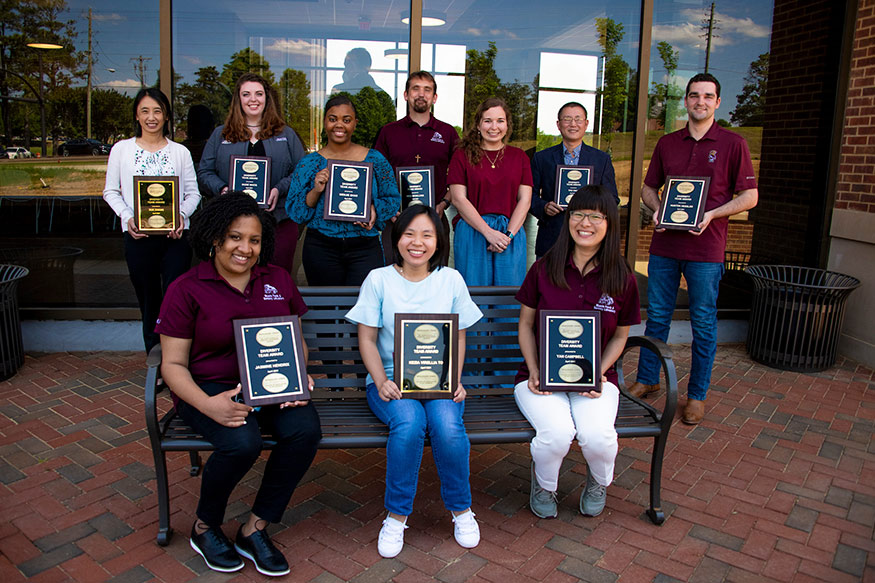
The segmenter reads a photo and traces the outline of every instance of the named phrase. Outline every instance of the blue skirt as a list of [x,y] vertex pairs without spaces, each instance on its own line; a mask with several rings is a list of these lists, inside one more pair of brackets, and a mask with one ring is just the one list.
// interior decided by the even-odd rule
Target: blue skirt
[[[461,218],[455,226],[454,249],[454,257],[455,267],[462,275],[468,286],[520,286],[525,278],[527,249],[525,230],[521,228],[504,252],[498,253],[487,250],[488,243],[482,235]],[[497,214],[482,215],[483,220],[493,229],[503,232],[507,230],[508,218]]]

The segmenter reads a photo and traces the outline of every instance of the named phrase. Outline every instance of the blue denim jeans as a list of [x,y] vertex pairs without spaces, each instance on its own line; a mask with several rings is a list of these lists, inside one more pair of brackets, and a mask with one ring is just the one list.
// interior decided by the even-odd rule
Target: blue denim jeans
[[[647,318],[645,334],[667,342],[681,276],[686,279],[688,290],[690,315],[693,338],[691,368],[687,391],[688,398],[704,400],[709,386],[716,352],[717,328],[717,298],[724,267],[722,263],[678,260],[650,254],[648,267]],[[642,350],[639,360],[637,381],[644,384],[657,384],[659,380],[659,361],[650,351]]]
[[375,385],[371,382],[367,387],[367,398],[370,408],[389,428],[387,455],[385,506],[388,511],[404,516],[411,515],[416,491],[426,432],[430,439],[433,455],[441,484],[441,495],[446,508],[451,511],[467,510],[472,505],[469,478],[469,463],[470,445],[462,419],[464,403],[456,403],[449,399],[433,399],[429,400],[403,399],[386,402],[381,399]]

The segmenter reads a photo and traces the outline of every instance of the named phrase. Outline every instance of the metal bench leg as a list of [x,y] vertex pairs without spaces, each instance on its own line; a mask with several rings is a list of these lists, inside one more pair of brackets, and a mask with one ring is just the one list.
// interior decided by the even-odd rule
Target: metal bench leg
[[201,464],[199,454],[197,451],[189,451],[190,459],[190,476],[195,477],[200,473],[201,468]]
[[647,514],[653,523],[660,526],[665,520],[665,516],[661,506],[661,476],[663,459],[667,438],[666,434],[662,434],[654,438],[654,449],[651,462],[650,489],[650,507],[647,511]]
[[169,544],[173,531],[170,525],[169,492],[166,459],[165,451],[153,449],[153,454],[156,471],[156,489],[158,497],[159,523],[159,528],[157,538],[157,543],[161,546],[165,546]]

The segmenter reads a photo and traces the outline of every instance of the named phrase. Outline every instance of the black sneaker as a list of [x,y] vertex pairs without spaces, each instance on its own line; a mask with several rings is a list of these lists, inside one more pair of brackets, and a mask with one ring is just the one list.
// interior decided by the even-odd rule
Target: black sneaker
[[211,527],[202,534],[197,534],[193,524],[190,540],[191,547],[203,557],[207,566],[214,571],[225,572],[234,572],[243,568],[244,562],[235,551],[230,540],[225,535],[220,528]]
[[242,525],[238,530],[236,537],[235,546],[237,553],[253,562],[258,572],[268,576],[280,576],[288,574],[290,570],[288,563],[284,556],[273,544],[265,530],[256,530],[249,537],[242,535]]

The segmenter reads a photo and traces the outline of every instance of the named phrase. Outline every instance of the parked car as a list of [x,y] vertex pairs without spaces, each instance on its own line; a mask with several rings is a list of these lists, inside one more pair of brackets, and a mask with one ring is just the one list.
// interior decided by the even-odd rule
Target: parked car
[[110,153],[111,146],[94,139],[79,138],[70,140],[58,146],[56,150],[57,155],[66,157],[73,155],[105,155]]
[[9,154],[3,146],[0,146],[0,159],[7,159],[9,158]]
[[10,159],[29,158],[33,157],[32,153],[28,149],[21,147],[12,146],[6,149]]

